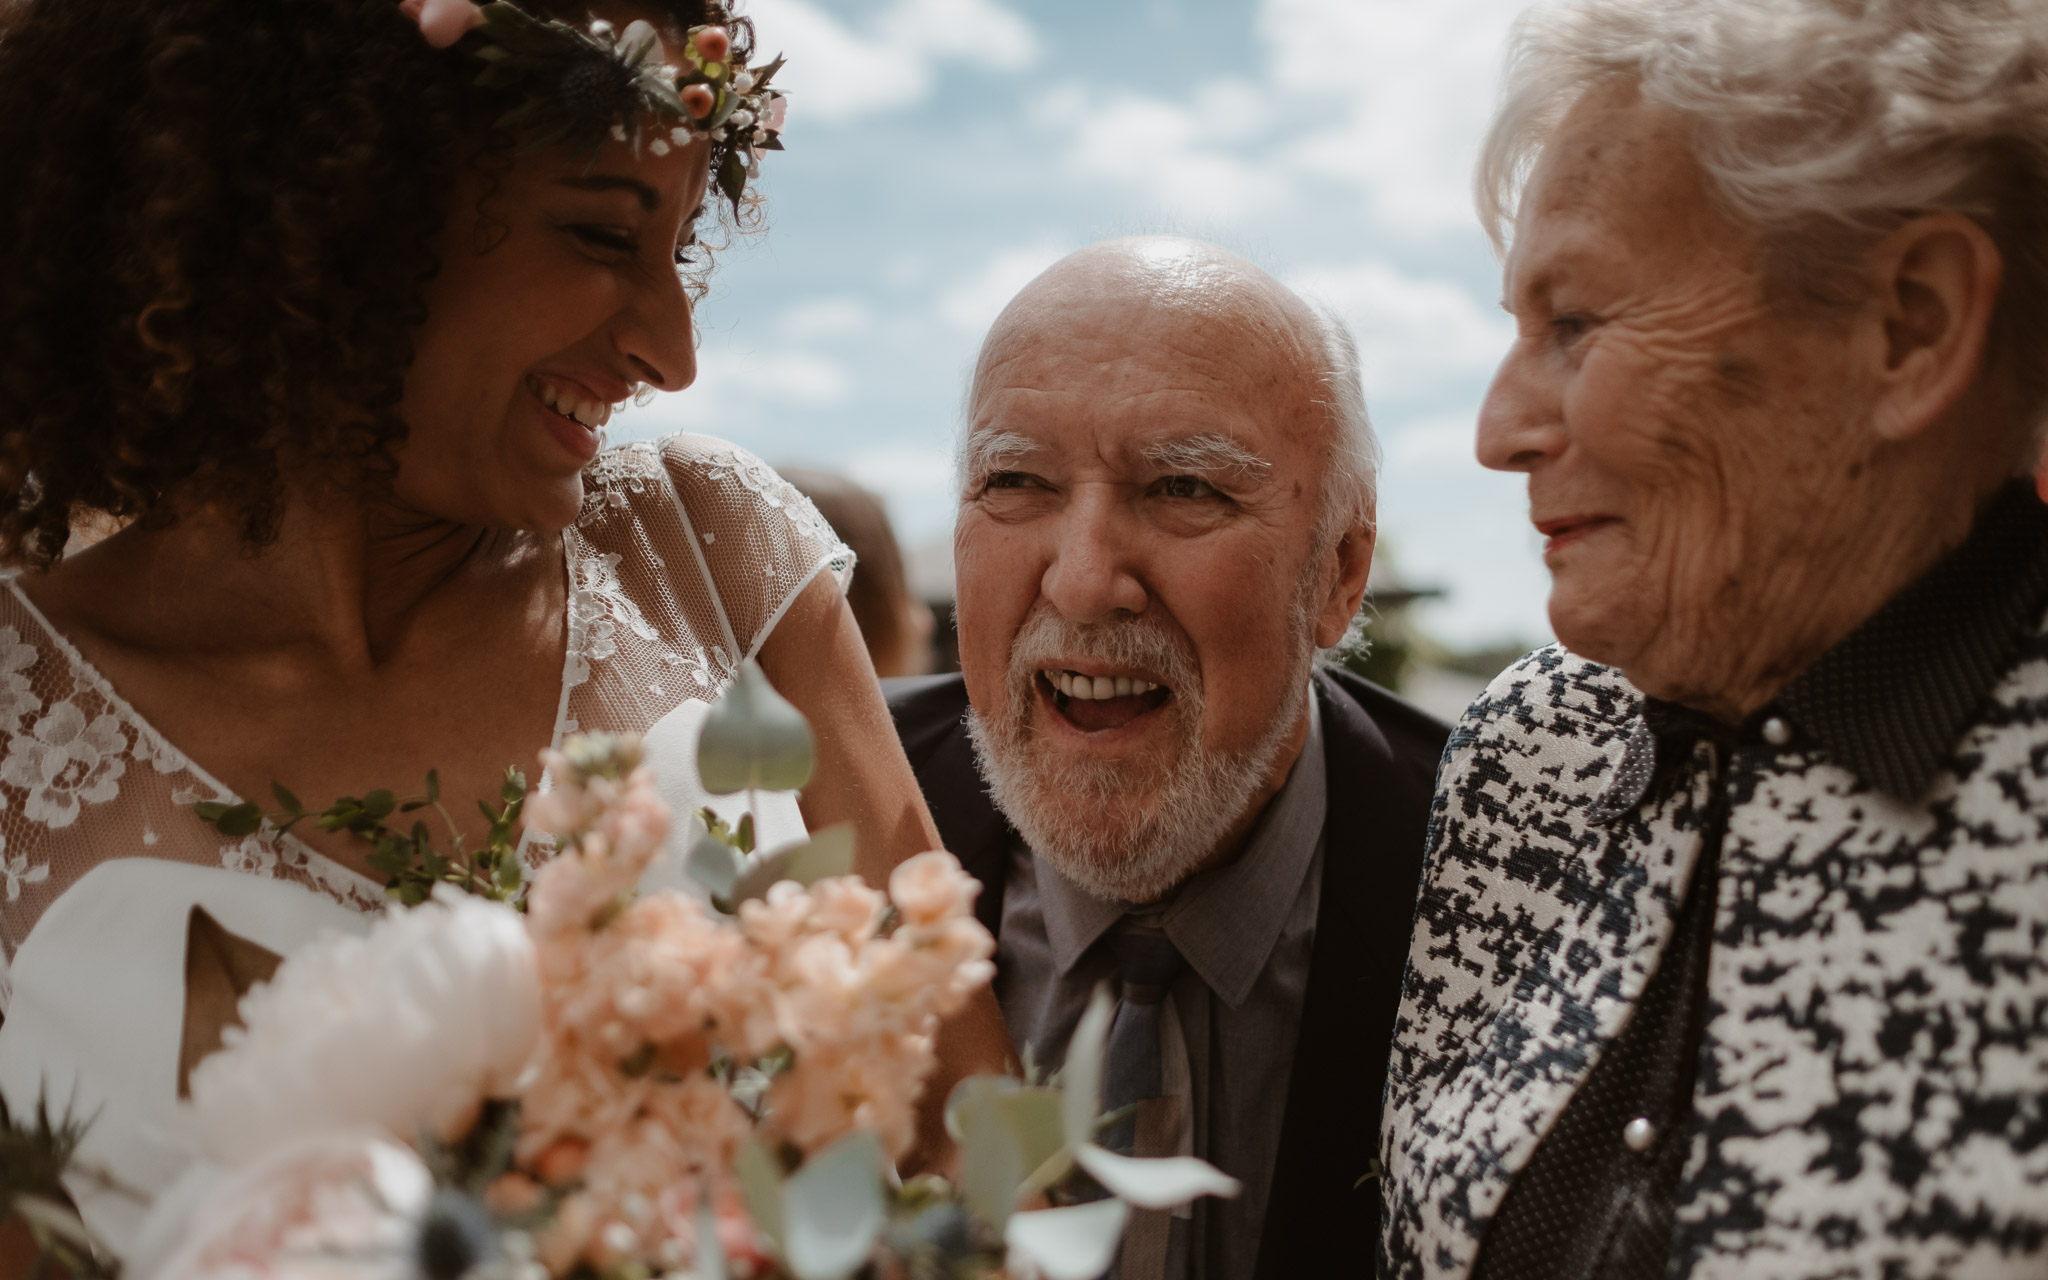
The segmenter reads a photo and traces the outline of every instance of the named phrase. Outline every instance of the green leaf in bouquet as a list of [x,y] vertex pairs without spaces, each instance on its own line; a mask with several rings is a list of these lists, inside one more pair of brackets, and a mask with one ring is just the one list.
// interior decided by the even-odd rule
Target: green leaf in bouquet
[[784,1195],[781,1171],[774,1156],[758,1140],[749,1140],[737,1153],[734,1168],[743,1198],[755,1226],[777,1252],[781,1252],[784,1228]]
[[255,803],[244,802],[231,805],[221,802],[206,801],[194,805],[197,816],[214,827],[223,835],[238,838],[254,834],[262,826],[263,814]]
[[729,899],[735,904],[764,897],[774,884],[790,879],[806,887],[820,880],[851,873],[855,849],[855,831],[850,823],[839,823],[822,829],[807,839],[766,852],[748,862],[733,885]]
[[690,1280],[728,1280],[729,1271],[710,1196],[707,1192],[699,1196],[696,1225],[696,1259]]
[[1000,1232],[1017,1206],[1019,1191],[1032,1167],[1026,1160],[1021,1141],[1002,1110],[1003,1096],[1019,1087],[1015,1081],[1004,1077],[982,1076],[964,1079],[949,1098],[946,1111],[946,1128],[959,1144],[959,1186],[970,1209]]
[[281,809],[290,814],[297,814],[303,812],[303,807],[297,797],[280,783],[273,781],[271,787],[274,797],[278,802]]
[[749,658],[707,715],[698,741],[697,762],[701,780],[710,794],[721,795],[747,790],[796,791],[809,782],[815,763],[815,744],[809,725],[801,713],[776,692],[756,662]]
[[1062,1127],[1066,1146],[1078,1148],[1092,1141],[1096,1131],[1096,1120],[1100,1102],[1106,1045],[1114,1010],[1108,988],[1105,984],[1098,986],[1070,1041],[1062,1077]]
[[397,802],[394,793],[386,789],[378,789],[370,792],[361,799],[361,808],[367,816],[380,820],[390,815],[395,808]]
[[1072,1154],[1064,1140],[1060,1090],[1030,1086],[1012,1077],[978,1076],[962,1081],[947,1103],[946,1126],[961,1148],[961,1187],[972,1209],[999,1231],[1020,1200],[1061,1180],[1073,1165]]
[[687,854],[685,867],[686,873],[709,893],[715,901],[730,900],[734,886],[742,870],[742,860],[732,847],[712,834],[707,833],[698,837]]
[[1065,1142],[1062,1110],[1063,1100],[1060,1090],[1040,1087],[1024,1087],[1002,1098],[1002,1111],[1019,1140],[1029,1174],[1024,1189],[1027,1194],[1054,1184],[1066,1175],[1072,1164],[1073,1154]]
[[10,1208],[25,1220],[35,1235],[48,1237],[86,1251],[93,1251],[97,1246],[90,1232],[76,1212],[57,1200],[35,1195],[22,1195],[12,1200]]
[[1110,1193],[1137,1207],[1151,1209],[1172,1208],[1202,1196],[1235,1198],[1241,1191],[1241,1184],[1204,1161],[1193,1157],[1133,1158],[1091,1144],[1080,1147],[1074,1156],[1081,1167]]
[[847,1280],[868,1261],[887,1219],[882,1183],[885,1154],[876,1134],[858,1130],[839,1139],[807,1161],[785,1184],[783,1258],[797,1280]]
[[1010,1218],[1004,1232],[1005,1241],[1013,1252],[1025,1259],[1044,1280],[1096,1280],[1107,1271],[1115,1257],[1129,1213],[1129,1206],[1120,1200],[1110,1199],[1090,1203],[1016,1214]]

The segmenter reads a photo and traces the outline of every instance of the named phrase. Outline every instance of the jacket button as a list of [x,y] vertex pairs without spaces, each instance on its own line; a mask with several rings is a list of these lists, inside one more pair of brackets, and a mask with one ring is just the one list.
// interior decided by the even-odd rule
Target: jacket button
[[1622,1134],[1625,1145],[1634,1152],[1641,1153],[1648,1151],[1655,1141],[1656,1129],[1653,1123],[1646,1117],[1638,1117],[1625,1124]]
[[1793,733],[1791,726],[1782,718],[1773,716],[1765,721],[1761,730],[1763,738],[1771,745],[1781,747],[1788,745],[1792,741]]

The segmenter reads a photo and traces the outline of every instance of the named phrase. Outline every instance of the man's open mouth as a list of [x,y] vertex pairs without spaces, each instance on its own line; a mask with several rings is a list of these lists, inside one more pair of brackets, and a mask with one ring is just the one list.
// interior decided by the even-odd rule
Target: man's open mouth
[[1119,729],[1164,706],[1173,696],[1171,689],[1161,684],[1133,676],[1092,675],[1065,669],[1041,669],[1034,678],[1042,695],[1063,718],[1086,733]]

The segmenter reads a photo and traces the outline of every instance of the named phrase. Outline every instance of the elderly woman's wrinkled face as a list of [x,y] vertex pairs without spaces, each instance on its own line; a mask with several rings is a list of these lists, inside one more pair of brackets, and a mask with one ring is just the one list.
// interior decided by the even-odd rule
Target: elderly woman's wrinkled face
[[1870,396],[1838,323],[1813,309],[1774,304],[1758,271],[1756,241],[1714,208],[1676,117],[1639,105],[1632,92],[1610,92],[1581,104],[1547,148],[1524,198],[1506,274],[1505,304],[1517,319],[1518,337],[1490,392],[1479,424],[1478,457],[1491,468],[1527,472],[1531,513],[1554,581],[1549,613],[1558,636],[1574,652],[1622,668],[1646,692],[1724,712],[1732,690],[1757,679],[1747,666],[1758,651],[1780,652],[1788,664],[1808,660],[1794,633],[1829,586],[1806,575],[1856,557],[1826,544],[1862,522],[1834,518],[1851,501],[1875,441],[1854,425],[1868,416]]
[[669,391],[688,386],[696,373],[689,298],[677,271],[678,254],[691,244],[708,183],[708,143],[700,140],[662,154],[609,142],[593,161],[564,147],[524,154],[504,173],[472,173],[458,186],[440,246],[442,270],[426,291],[428,317],[416,335],[416,359],[408,374],[401,412],[411,429],[395,484],[398,498],[415,511],[464,523],[549,531],[565,528],[580,510],[581,472],[595,454],[612,405],[627,399],[638,382]]

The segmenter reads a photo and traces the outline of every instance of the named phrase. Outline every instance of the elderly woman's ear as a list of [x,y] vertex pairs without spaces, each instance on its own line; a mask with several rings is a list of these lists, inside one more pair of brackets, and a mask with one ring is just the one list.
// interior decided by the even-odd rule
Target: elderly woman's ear
[[1945,212],[1916,218],[1882,240],[1869,255],[1870,304],[1861,318],[1858,346],[1868,357],[1878,393],[1871,425],[1881,438],[1896,441],[1912,439],[1950,416],[1970,396],[1982,373],[2003,275],[2003,257],[1991,236],[1967,215]]

